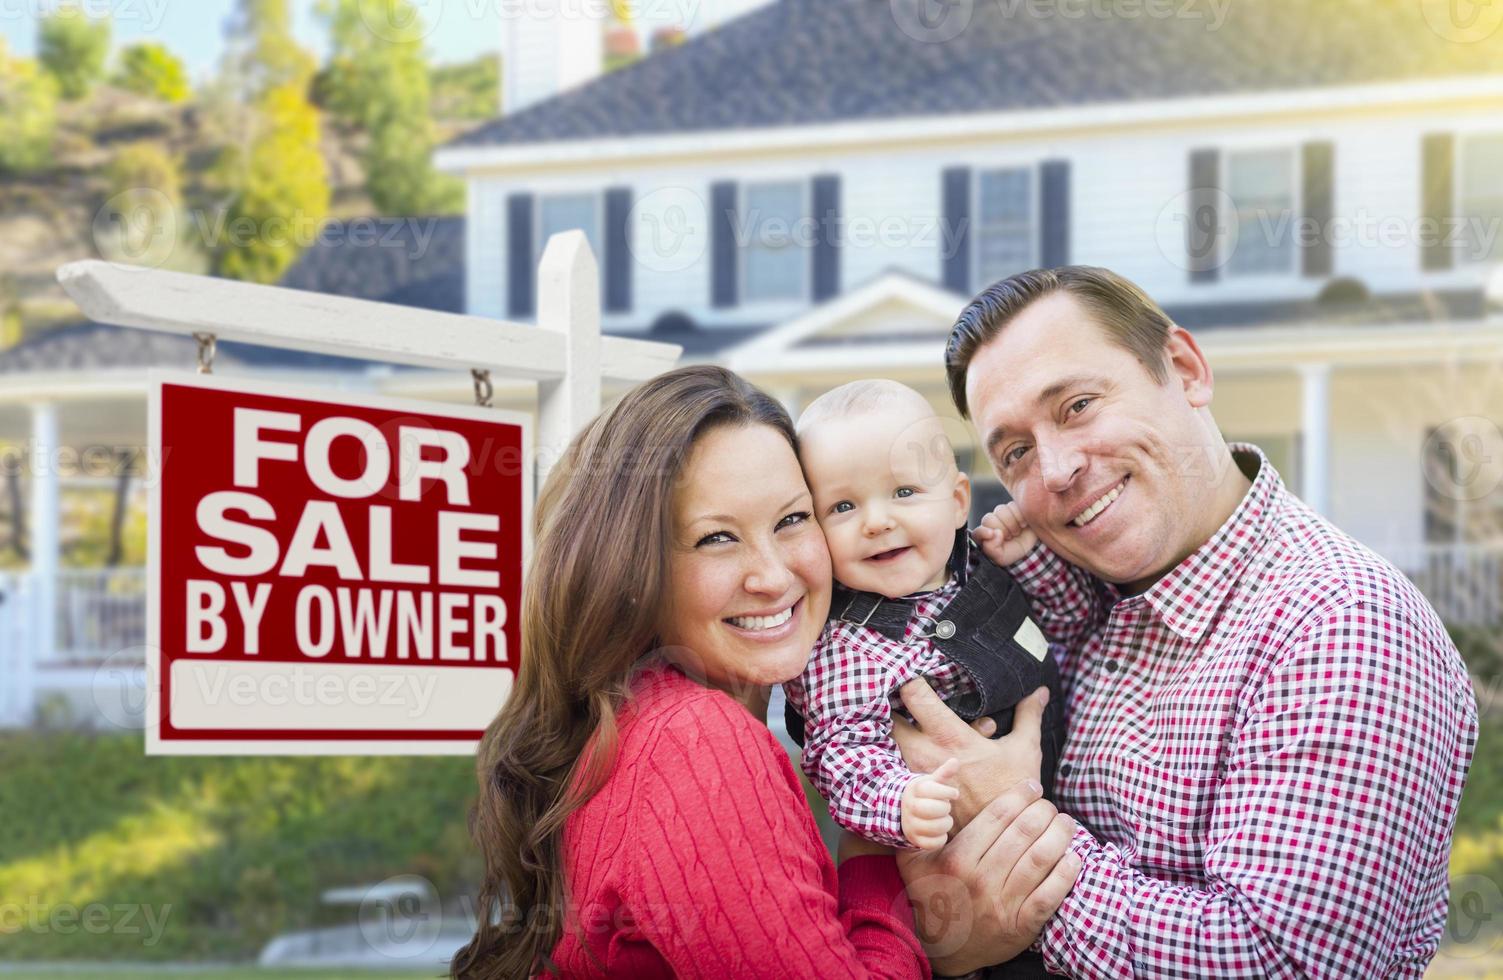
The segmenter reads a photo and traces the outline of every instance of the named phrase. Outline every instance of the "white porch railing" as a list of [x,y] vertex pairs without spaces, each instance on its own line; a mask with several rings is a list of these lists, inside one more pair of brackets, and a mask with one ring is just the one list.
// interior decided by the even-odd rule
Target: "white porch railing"
[[81,666],[98,664],[120,651],[143,648],[146,638],[146,569],[138,567],[107,569],[66,569],[59,572],[56,581],[56,646],[49,662],[59,666]]
[[1449,626],[1503,626],[1503,542],[1482,544],[1428,545],[1398,551],[1387,555],[1417,586]]

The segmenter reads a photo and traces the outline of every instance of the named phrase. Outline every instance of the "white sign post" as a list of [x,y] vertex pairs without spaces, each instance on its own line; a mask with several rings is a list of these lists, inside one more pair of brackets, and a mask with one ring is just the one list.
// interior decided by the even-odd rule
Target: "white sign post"
[[[681,349],[675,345],[601,335],[598,268],[583,233],[574,230],[550,238],[539,267],[537,326],[89,260],[63,266],[57,278],[87,316],[96,322],[430,368],[487,371],[492,378],[538,382],[537,432],[527,433],[528,419],[493,411],[356,395],[335,399],[215,377],[160,379],[153,387],[152,432],[161,437],[168,386],[187,424],[170,448],[172,479],[189,485],[162,514],[162,473],[153,473],[152,541],[168,553],[153,553],[150,604],[147,751],[164,754],[441,754],[472,751],[486,706],[474,703],[478,691],[499,703],[512,670],[497,668],[501,640],[515,657],[519,607],[497,602],[485,582],[520,578],[520,543],[527,535],[526,503],[573,436],[599,409],[602,380],[636,383],[674,367]],[[440,464],[465,439],[468,454],[497,441],[527,447],[502,496],[520,479],[525,486],[506,513],[454,499],[465,493]],[[458,706],[448,719],[428,696],[420,716],[399,718],[351,701],[350,678],[371,670],[404,680],[432,674]],[[397,467],[374,484],[372,456],[396,455],[406,440],[428,446],[422,491],[428,501],[406,499],[406,479]],[[267,690],[286,698],[296,680],[289,670],[333,696],[339,705],[270,705]],[[411,532],[427,538],[393,545],[397,510],[435,526]],[[218,467],[211,480],[185,480],[184,453]],[[220,437],[230,443],[217,455],[206,442]],[[179,681],[180,688],[164,700],[162,683]],[[436,604],[424,621],[420,592]],[[387,608],[386,632],[376,641],[382,608]],[[338,610],[362,624],[350,633]],[[407,644],[397,647],[404,609]],[[294,417],[304,429],[279,432]]]

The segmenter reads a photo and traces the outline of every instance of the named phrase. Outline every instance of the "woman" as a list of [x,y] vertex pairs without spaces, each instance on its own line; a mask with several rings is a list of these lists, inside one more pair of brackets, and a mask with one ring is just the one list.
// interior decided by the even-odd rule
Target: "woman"
[[[771,686],[800,674],[827,615],[832,582],[828,554],[797,462],[792,424],[777,402],[722,368],[693,367],[673,371],[636,388],[579,434],[539,495],[534,553],[523,603],[523,650],[516,686],[483,740],[476,764],[481,788],[471,827],[487,866],[478,907],[501,912],[482,916],[476,935],[450,965],[455,978],[515,978],[540,973],[631,976],[928,976],[895,861],[880,848],[844,841],[838,874],[827,856],[788,757],[763,724]],[[1017,952],[1015,937],[980,936],[993,963]]]

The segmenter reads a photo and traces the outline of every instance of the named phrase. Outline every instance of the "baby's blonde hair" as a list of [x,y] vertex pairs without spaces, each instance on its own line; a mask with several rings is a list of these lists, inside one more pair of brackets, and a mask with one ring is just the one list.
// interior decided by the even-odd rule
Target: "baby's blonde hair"
[[911,387],[889,379],[862,379],[841,385],[818,396],[800,413],[795,430],[801,435],[816,425],[879,409],[902,407],[914,410],[915,420],[937,415],[927,399]]

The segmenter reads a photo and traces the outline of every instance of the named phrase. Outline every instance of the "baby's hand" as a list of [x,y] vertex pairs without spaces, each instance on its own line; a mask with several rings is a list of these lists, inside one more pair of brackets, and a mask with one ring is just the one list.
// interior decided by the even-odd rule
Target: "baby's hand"
[[911,781],[904,792],[901,804],[901,820],[904,837],[917,848],[931,850],[942,848],[953,825],[951,813],[952,801],[959,797],[959,788],[953,784],[959,769],[958,759],[950,758],[933,773]]
[[980,543],[984,554],[996,565],[1005,566],[1021,559],[1031,551],[1037,542],[1037,535],[1027,526],[1016,500],[999,506],[982,518],[981,525],[975,530],[975,536]]

